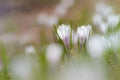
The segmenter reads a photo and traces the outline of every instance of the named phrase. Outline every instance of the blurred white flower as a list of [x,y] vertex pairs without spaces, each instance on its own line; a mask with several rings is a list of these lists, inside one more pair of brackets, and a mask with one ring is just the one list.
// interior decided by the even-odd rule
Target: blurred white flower
[[47,50],[46,57],[49,63],[52,67],[56,66],[59,62],[62,56],[62,47],[60,45],[52,43],[53,44],[50,44],[47,48]]
[[38,22],[43,25],[45,25],[49,27],[53,27],[54,24],[55,26],[58,22],[58,17],[55,15],[50,15],[43,13],[39,15],[38,18]]
[[35,54],[35,50],[33,46],[27,46],[25,49],[25,53],[28,54]]
[[95,25],[99,28],[101,32],[106,33],[110,27],[112,30],[116,25],[117,27],[117,25],[120,21],[120,16],[115,14],[113,8],[110,6],[102,2],[99,2],[96,6],[96,11],[95,15],[94,15],[92,20]]
[[81,43],[84,43],[85,40],[88,39],[89,36],[91,31],[92,31],[92,29],[90,25],[86,25],[88,26],[82,26],[77,28],[77,30],[78,38],[79,38]]
[[105,17],[109,15],[110,14],[114,13],[114,11],[112,7],[102,2],[100,2],[96,4],[96,12],[101,15]]
[[103,20],[102,18],[104,18],[99,14],[95,14],[92,19],[92,21],[96,26],[100,25]]
[[[110,15],[107,15],[107,17],[103,17],[103,16],[101,16],[100,14],[96,14],[94,15],[92,20],[95,25],[100,29],[101,32],[103,33],[106,33],[108,31],[108,28],[112,28],[112,29],[118,25],[119,22],[120,22],[120,16],[119,15],[111,14]],[[104,20],[104,19],[106,19]],[[105,20],[107,20],[105,21]]]
[[111,14],[112,15],[108,15],[107,20],[107,24],[108,22],[109,26],[113,28],[117,26],[120,21],[120,16],[119,15]]
[[113,51],[117,51],[117,49],[120,49],[120,42],[119,44],[120,39],[120,35],[117,31],[116,33],[112,34],[108,37],[108,40],[111,46],[109,46],[113,49],[115,50]]
[[32,80],[33,76],[33,72],[35,71],[32,71],[36,68],[37,70],[38,65],[35,63],[37,62],[32,59],[33,60],[28,59],[30,58],[24,57],[23,56],[16,59],[12,59],[14,60],[10,63],[9,68],[9,73],[12,79],[15,80]]
[[95,35],[92,37],[91,38],[88,43],[87,45],[87,49],[90,54],[91,57],[97,59],[101,59],[105,52],[107,50],[109,46],[108,42],[105,38],[104,36],[96,35]]
[[92,32],[92,28],[91,25],[87,25],[86,28],[87,26],[87,34],[88,32],[87,38],[87,40]]
[[98,28],[102,33],[106,33],[108,29],[108,24],[105,22],[103,20],[104,17],[99,14],[95,14],[92,19],[93,23],[97,26],[95,27],[99,27]]
[[104,22],[101,22],[98,26],[100,30],[102,33],[106,33],[108,30],[108,24]]
[[70,35],[71,30],[70,25],[66,25],[62,24],[63,25],[59,25],[57,31],[58,35],[64,42],[67,47],[69,45]]
[[66,14],[68,10],[68,9],[61,5],[59,5],[55,7],[54,13],[60,17],[63,17],[65,14],[66,16]]

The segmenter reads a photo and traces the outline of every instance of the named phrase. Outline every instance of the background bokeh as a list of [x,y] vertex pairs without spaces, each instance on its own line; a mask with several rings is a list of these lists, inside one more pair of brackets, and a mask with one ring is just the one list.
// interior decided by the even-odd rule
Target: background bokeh
[[[93,33],[101,34],[101,32],[96,28],[92,22],[92,18],[95,12],[95,4],[100,1],[104,2],[108,4],[114,8],[115,12],[115,13],[119,14],[120,12],[120,0],[67,0],[64,2],[65,0],[0,0],[0,42],[2,46],[0,48],[0,73],[1,71],[0,76],[2,75],[1,69],[3,68],[4,61],[1,56],[4,51],[3,47],[4,48],[5,46],[5,51],[8,58],[8,61],[14,61],[12,62],[16,64],[11,65],[14,66],[12,69],[15,67],[16,71],[17,71],[16,67],[20,68],[19,67],[21,63],[26,65],[24,66],[29,66],[29,63],[33,63],[34,67],[32,66],[34,71],[33,72],[39,73],[30,79],[25,79],[28,80],[40,80],[40,78],[38,77],[41,77],[46,80],[48,80],[45,76],[47,72],[46,67],[47,64],[44,63],[45,59],[45,55],[42,54],[46,53],[46,48],[50,43],[57,42],[54,38],[53,31],[53,25],[64,24],[68,24],[72,21],[73,25],[72,28],[76,30],[78,25],[85,25],[90,24],[92,25]],[[110,76],[108,80],[119,80],[120,78],[120,68],[118,67],[111,67],[108,69],[107,67],[108,72],[107,77],[108,75]],[[75,70],[74,72],[81,74],[83,73],[81,71],[88,70],[88,72],[84,73],[88,75],[90,74],[94,74],[92,75],[99,73],[101,77],[101,66],[100,69],[97,65],[98,71],[97,73],[93,68],[89,72],[89,69],[91,69],[91,65],[85,65],[85,68],[80,66],[80,71]],[[33,60],[26,58],[25,56],[23,57],[26,47],[28,46],[30,45],[34,46],[36,51],[37,55],[32,56],[33,58],[32,57]],[[42,67],[40,63],[39,63],[40,67],[44,68],[44,70],[39,72],[38,66],[36,62],[36,56],[40,56],[40,62],[42,61]],[[70,72],[68,67],[68,71],[64,73],[67,76],[73,75],[73,74],[74,73]],[[51,71],[54,72],[58,70],[56,69],[50,69],[52,70],[48,72],[47,76],[49,75]],[[60,75],[57,80],[61,79],[60,76],[64,77],[64,75],[60,73],[59,72]],[[21,77],[27,76],[27,73],[23,71],[26,74],[22,75]],[[74,80],[73,77],[70,79],[65,79],[68,80]],[[78,78],[80,77],[75,75],[73,76]],[[9,74],[12,76],[17,76],[19,75],[14,75]],[[17,60],[16,57],[17,56],[20,56]],[[40,76],[39,75],[40,73],[44,74]],[[24,68],[28,70],[29,71],[27,68],[22,66]],[[50,75],[56,75],[56,74],[55,73]],[[4,75],[7,75],[7,71],[5,72],[6,74]],[[16,78],[12,80],[17,80],[17,78]],[[23,79],[21,78],[20,80],[25,80]],[[52,79],[51,76],[49,79]],[[99,79],[94,78],[97,80],[99,80]],[[104,80],[105,79],[100,79],[100,80]],[[2,80],[2,78],[0,78],[0,80]],[[9,72],[12,73],[12,72],[13,71]],[[93,73],[90,72],[94,71],[93,72]],[[81,80],[83,80],[82,77]],[[78,80],[80,80],[79,79],[75,79]],[[106,64],[101,64],[104,65]],[[19,66],[15,66],[18,65],[19,65]],[[74,68],[69,68],[72,69]],[[66,74],[69,73],[71,74]],[[84,79],[87,80],[89,79]],[[18,64],[17,63],[18,60]]]

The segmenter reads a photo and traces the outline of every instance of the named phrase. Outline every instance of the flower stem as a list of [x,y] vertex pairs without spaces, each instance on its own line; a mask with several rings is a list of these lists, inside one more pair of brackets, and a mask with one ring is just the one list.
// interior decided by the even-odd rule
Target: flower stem
[[3,63],[3,65],[2,78],[4,80],[8,80],[8,58],[6,53],[5,46],[3,44],[0,46],[1,50],[1,52],[0,50],[1,54]]

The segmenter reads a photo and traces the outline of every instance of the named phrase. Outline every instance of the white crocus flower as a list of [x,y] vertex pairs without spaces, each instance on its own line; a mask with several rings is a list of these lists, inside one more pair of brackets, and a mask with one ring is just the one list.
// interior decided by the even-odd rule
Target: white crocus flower
[[90,25],[86,26],[84,26],[78,27],[77,32],[79,38],[81,43],[84,43],[87,38],[88,40],[88,38],[90,34],[91,29],[92,29]]
[[92,27],[89,25],[87,25],[87,34],[88,32],[87,39],[88,39],[92,31]]
[[106,3],[100,2],[96,5],[96,11],[95,15],[94,15],[92,20],[95,25],[99,28],[102,33],[107,33],[109,28],[112,29],[117,26],[120,21],[120,16],[115,14],[113,8],[111,6],[104,4]]
[[100,25],[103,19],[102,20],[103,17],[99,14],[95,14],[92,19],[93,23],[97,26]]
[[63,40],[64,43],[68,48],[69,44],[70,36],[71,29],[69,25],[66,25],[62,24],[61,26],[60,24],[57,30],[57,33],[59,37]]
[[100,28],[99,29],[102,33],[106,33],[108,29],[108,24],[105,22],[103,20],[104,17],[99,14],[95,14],[92,19],[93,23],[97,26],[96,27]]
[[110,14],[114,13],[114,11],[112,7],[102,2],[99,2],[96,6],[96,12],[101,15],[105,17],[109,15]]
[[99,28],[102,33],[106,33],[108,30],[108,24],[104,22],[100,22],[102,23],[98,25]]
[[102,33],[106,33],[108,29],[108,23],[106,23],[103,19],[104,17],[99,14],[95,14],[92,19],[93,23],[97,26],[95,27],[99,27],[98,28]]
[[116,51],[120,48],[120,42],[119,44],[120,39],[120,35],[117,31],[117,33],[111,34],[108,39],[108,40],[110,43],[112,50],[113,48],[115,52]]
[[52,67],[56,66],[59,62],[61,58],[62,54],[62,49],[60,45],[52,43],[53,44],[50,44],[47,48],[47,50],[46,57],[49,63]]
[[119,15],[111,14],[112,15],[108,15],[107,20],[107,24],[108,22],[109,26],[113,28],[117,26],[120,21],[120,16]]
[[81,43],[85,43],[84,42],[88,34],[87,32],[87,28],[84,26],[80,26],[82,27],[78,27],[77,32],[79,38]]
[[108,48],[109,46],[108,42],[105,38],[104,36],[96,35],[92,37],[89,41],[87,45],[87,49],[90,54],[92,58],[97,59],[103,58],[102,57],[103,55]]

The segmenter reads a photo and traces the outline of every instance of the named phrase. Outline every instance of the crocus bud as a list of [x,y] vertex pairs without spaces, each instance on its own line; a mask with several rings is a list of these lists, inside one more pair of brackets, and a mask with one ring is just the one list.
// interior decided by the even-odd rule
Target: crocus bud
[[78,37],[80,41],[80,42],[82,45],[85,41],[86,40],[89,38],[90,33],[92,30],[91,26],[89,25],[85,26],[78,27],[77,31]]
[[65,25],[63,24],[59,26],[57,30],[57,33],[61,40],[63,40],[63,41],[67,48],[69,46],[70,36],[70,34],[71,30],[69,25]]

